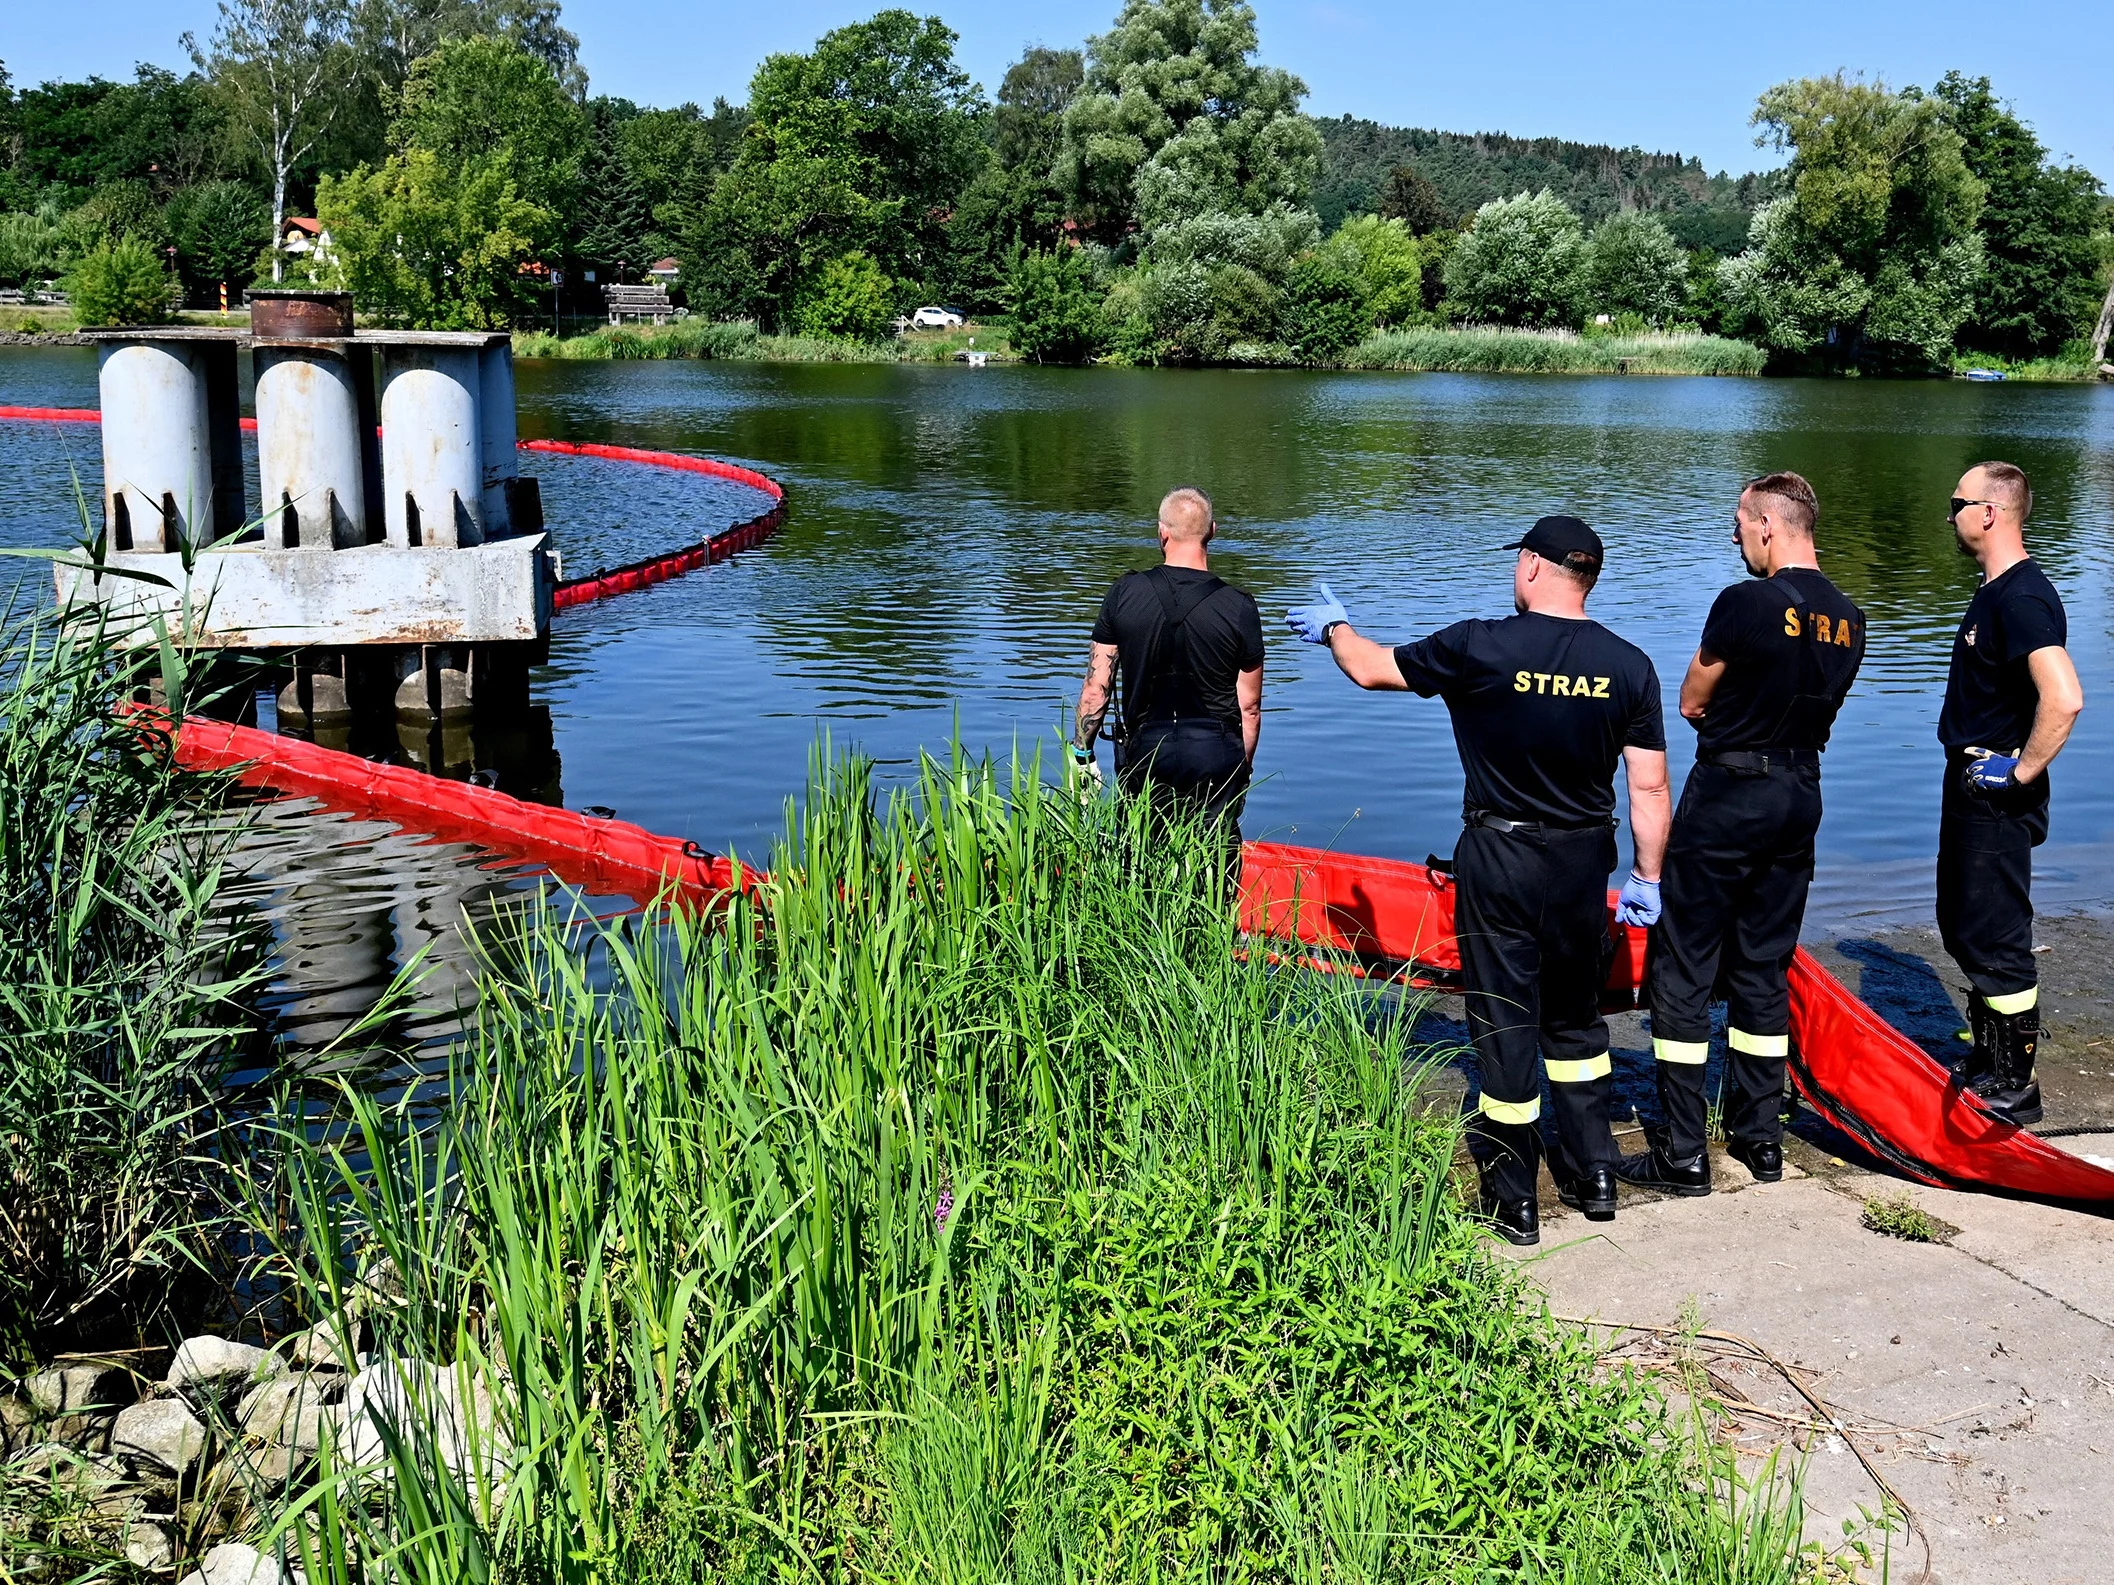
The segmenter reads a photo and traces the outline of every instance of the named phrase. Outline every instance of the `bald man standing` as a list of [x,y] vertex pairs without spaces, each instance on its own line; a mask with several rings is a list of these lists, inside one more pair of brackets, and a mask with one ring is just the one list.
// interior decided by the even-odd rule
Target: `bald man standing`
[[2037,973],[2032,944],[2031,855],[2049,831],[2049,767],[2067,740],[2085,701],[2066,644],[2066,613],[2055,587],[2027,552],[2022,535],[2033,499],[2025,472],[2009,462],[1985,462],[1962,476],[1948,510],[1960,550],[1978,561],[1983,577],[1956,635],[1938,733],[1946,752],[1937,867],[1937,917],[1943,943],[1969,980],[1970,1054],[1958,1078],[1994,1112],[2021,1127],[2041,1120],[2043,1110],[2034,1068],[2040,1026]]
[[1093,747],[1109,710],[1120,670],[1122,701],[1115,738],[1119,787],[1132,795],[1150,786],[1175,804],[1225,821],[1230,840],[1238,841],[1238,820],[1259,738],[1264,655],[1262,630],[1255,599],[1210,573],[1208,551],[1217,529],[1212,501],[1201,489],[1186,485],[1168,492],[1160,506],[1157,525],[1163,564],[1121,576],[1105,597],[1092,636],[1089,665],[1078,701],[1073,756],[1082,773],[1099,782]]

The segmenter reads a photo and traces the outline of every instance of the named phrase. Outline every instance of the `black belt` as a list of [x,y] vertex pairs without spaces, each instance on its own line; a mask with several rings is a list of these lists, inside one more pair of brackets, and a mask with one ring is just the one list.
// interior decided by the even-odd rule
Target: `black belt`
[[1697,763],[1740,771],[1765,773],[1797,767],[1818,766],[1820,759],[1819,751],[1810,749],[1772,749],[1765,751],[1704,751],[1697,754]]
[[1564,835],[1595,831],[1612,831],[1616,823],[1612,818],[1583,825],[1557,825],[1545,822],[1511,820],[1486,810],[1465,809],[1463,813],[1464,825],[1470,828],[1488,829],[1504,834],[1516,834],[1528,836]]

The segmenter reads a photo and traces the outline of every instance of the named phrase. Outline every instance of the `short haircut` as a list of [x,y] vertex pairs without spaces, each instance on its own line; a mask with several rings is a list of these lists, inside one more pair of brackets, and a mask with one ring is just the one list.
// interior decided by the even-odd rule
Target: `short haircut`
[[1214,507],[1208,494],[1199,487],[1184,485],[1170,490],[1160,503],[1159,518],[1176,538],[1201,541],[1216,521]]
[[1560,562],[1554,563],[1566,574],[1581,585],[1586,592],[1590,592],[1596,583],[1601,571],[1601,561],[1588,552],[1580,550],[1567,553]]
[[2016,465],[2005,461],[1988,461],[1977,464],[1974,470],[1982,473],[1987,481],[1985,488],[1993,503],[2016,512],[2022,524],[2030,514],[2034,497],[2026,473]]
[[1810,537],[1813,533],[1819,516],[1819,503],[1812,485],[1800,474],[1788,471],[1777,471],[1764,474],[1748,482],[1741,493],[1769,496],[1776,503],[1775,511],[1785,519],[1787,526]]

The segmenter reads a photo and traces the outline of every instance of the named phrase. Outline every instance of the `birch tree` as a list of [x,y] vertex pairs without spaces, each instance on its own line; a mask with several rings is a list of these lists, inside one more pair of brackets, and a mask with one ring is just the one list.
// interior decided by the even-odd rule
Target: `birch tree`
[[272,280],[277,285],[284,277],[283,243],[289,174],[311,152],[341,105],[352,68],[346,47],[353,20],[349,0],[219,0],[219,22],[207,48],[186,32],[182,41],[197,67],[211,78],[249,134],[272,176]]

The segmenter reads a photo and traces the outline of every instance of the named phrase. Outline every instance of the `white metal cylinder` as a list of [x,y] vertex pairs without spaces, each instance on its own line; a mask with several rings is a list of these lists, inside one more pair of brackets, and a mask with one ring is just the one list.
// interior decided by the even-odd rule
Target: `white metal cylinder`
[[484,537],[481,430],[479,417],[481,378],[478,348],[423,345],[384,345],[380,409],[386,534],[389,545],[446,548],[482,544]]
[[212,535],[214,496],[206,348],[202,345],[175,341],[105,341],[98,350],[104,472],[104,503],[109,548],[158,551],[179,549],[164,530],[173,530],[185,542],[198,542]]
[[510,342],[500,341],[482,348],[479,355],[481,377],[480,408],[484,526],[487,537],[500,537],[512,531],[507,484],[518,475],[515,384]]
[[367,543],[369,503],[365,502],[359,396],[347,352],[308,345],[255,344],[255,404],[258,427],[259,471],[267,548],[345,549]]

